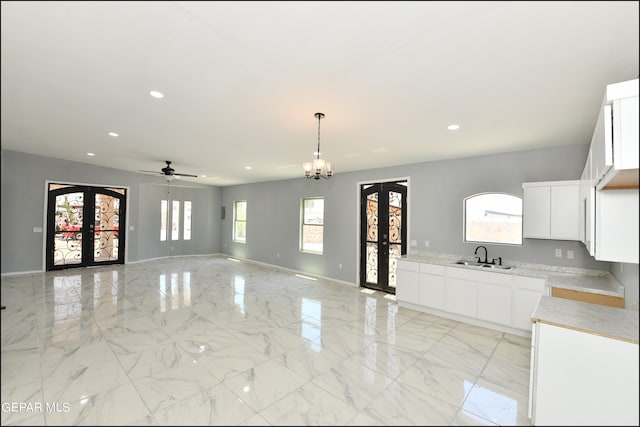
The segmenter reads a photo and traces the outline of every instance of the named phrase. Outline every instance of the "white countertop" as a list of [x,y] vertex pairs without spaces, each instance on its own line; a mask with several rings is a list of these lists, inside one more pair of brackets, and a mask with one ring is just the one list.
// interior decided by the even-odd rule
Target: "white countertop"
[[[609,272],[598,270],[593,270],[565,267],[533,264],[503,260],[503,265],[511,265],[516,268],[510,270],[494,269],[488,270],[496,273],[545,278],[549,286],[575,290],[619,297],[624,297],[624,287]],[[476,261],[474,257],[424,252],[407,254],[401,257],[403,260],[448,266],[458,268],[476,269],[486,271],[488,269],[478,266],[466,266],[452,263],[461,259]]]
[[611,307],[548,296],[542,296],[532,316],[532,320],[557,326],[638,344],[639,340],[639,317],[637,311]]

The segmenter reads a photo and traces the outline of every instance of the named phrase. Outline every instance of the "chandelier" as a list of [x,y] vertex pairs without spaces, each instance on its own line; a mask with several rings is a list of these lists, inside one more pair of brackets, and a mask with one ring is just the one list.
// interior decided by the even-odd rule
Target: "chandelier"
[[322,113],[315,113],[314,117],[315,116],[318,120],[318,136],[317,151],[313,154],[317,157],[311,162],[304,162],[303,167],[306,179],[312,178],[317,180],[321,178],[329,179],[332,175],[331,164],[320,158],[320,120],[326,116]]

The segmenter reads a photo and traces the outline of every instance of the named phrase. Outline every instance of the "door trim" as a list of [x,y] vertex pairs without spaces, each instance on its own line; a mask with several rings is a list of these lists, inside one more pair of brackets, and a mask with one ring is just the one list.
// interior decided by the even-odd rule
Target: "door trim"
[[[411,180],[409,176],[399,177],[379,179],[370,179],[362,181],[357,181],[355,184],[355,191],[357,204],[355,221],[356,235],[356,246],[355,250],[356,256],[356,271],[354,283],[360,288],[360,247],[361,225],[360,221],[361,215],[360,192],[361,185],[380,183],[402,181],[406,181],[407,185],[407,199],[411,201]],[[407,235],[409,239],[410,234],[411,220],[410,210],[404,214],[407,216]],[[407,243],[407,254],[410,250],[410,239]]]
[[[128,232],[130,225],[129,221],[130,213],[130,199],[131,187],[127,185],[113,184],[103,184],[81,183],[69,181],[45,179],[43,199],[42,234],[42,272],[47,272],[47,244],[48,226],[47,222],[48,214],[48,190],[50,184],[58,184],[78,186],[98,187],[109,188],[122,188],[126,190],[126,194],[125,196],[127,207],[125,214],[125,222]],[[124,239],[124,264],[128,263],[128,256],[129,237],[127,232],[127,238]]]

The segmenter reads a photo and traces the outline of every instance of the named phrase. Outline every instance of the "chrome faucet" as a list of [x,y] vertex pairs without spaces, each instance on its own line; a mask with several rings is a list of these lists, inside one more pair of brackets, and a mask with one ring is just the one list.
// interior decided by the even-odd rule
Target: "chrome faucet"
[[488,257],[487,248],[484,246],[479,246],[475,249],[474,253],[476,256],[479,249],[482,248],[485,250],[485,257],[483,262],[480,257],[477,257],[477,262],[489,263],[488,262]]

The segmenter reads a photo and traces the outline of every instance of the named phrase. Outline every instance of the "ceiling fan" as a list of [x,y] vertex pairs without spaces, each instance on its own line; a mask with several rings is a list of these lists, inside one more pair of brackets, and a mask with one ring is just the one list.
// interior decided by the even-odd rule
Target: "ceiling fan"
[[191,177],[196,178],[199,176],[197,175],[177,173],[175,171],[171,166],[172,161],[166,161],[166,166],[161,169],[160,172],[152,171],[140,170],[140,172],[148,173],[153,174],[158,174],[164,177],[167,182],[171,182],[175,177]]

